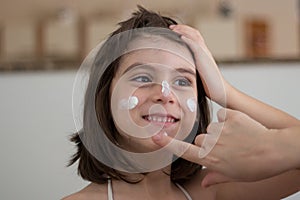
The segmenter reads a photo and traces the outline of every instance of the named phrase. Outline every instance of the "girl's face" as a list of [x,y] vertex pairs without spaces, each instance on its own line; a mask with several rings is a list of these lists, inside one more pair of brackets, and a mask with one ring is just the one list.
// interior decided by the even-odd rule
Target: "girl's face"
[[121,59],[119,68],[113,79],[110,90],[111,100],[111,109],[115,125],[121,135],[120,143],[127,149],[136,152],[146,152],[155,150],[160,148],[152,142],[150,137],[160,132],[166,133],[170,136],[182,140],[190,133],[195,123],[197,112],[197,98],[196,71],[191,54],[186,47],[166,39],[156,37],[154,40],[150,38],[143,40],[133,42],[135,47],[146,46],[156,44],[155,48],[142,48],[129,52]]

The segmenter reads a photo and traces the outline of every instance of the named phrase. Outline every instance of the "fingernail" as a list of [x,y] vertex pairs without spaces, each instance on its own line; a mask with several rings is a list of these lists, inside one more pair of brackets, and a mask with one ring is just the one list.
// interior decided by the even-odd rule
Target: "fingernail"
[[151,138],[153,138],[153,140],[157,141],[161,140],[163,136],[167,136],[169,135],[165,132],[163,133],[159,133],[155,135]]
[[155,135],[152,137],[153,140],[158,141],[161,139],[161,134],[159,133]]
[[206,181],[202,181],[201,184],[201,185],[203,188],[207,188],[208,186]]
[[177,25],[170,25],[169,28],[172,29]]

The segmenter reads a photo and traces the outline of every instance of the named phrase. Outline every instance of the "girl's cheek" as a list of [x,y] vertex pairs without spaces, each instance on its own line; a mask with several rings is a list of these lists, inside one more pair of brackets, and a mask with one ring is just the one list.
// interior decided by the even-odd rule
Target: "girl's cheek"
[[134,96],[138,99],[138,103],[140,104],[144,103],[147,99],[148,98],[150,97],[147,97],[147,92],[142,91],[138,89],[137,90],[133,92],[132,96]]

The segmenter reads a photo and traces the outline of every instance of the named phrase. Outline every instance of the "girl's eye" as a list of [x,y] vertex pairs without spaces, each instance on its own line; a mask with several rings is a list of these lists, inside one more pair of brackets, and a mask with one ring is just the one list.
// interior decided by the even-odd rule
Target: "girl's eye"
[[139,76],[137,77],[132,79],[133,81],[142,82],[144,83],[151,82],[151,79],[149,77],[145,76]]
[[177,79],[174,83],[179,86],[191,86],[191,82],[187,79],[185,78],[181,78],[183,79]]

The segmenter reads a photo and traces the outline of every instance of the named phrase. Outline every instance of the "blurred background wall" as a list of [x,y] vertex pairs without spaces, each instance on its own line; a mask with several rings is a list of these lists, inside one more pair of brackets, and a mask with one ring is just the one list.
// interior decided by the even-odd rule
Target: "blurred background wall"
[[[160,1],[156,0],[152,1],[104,0],[90,0],[86,2],[78,0],[45,0],[41,1],[29,0],[1,0],[0,33],[0,68],[58,68],[54,64],[71,65],[80,61],[94,46],[105,38],[116,26],[117,22],[128,17],[138,3],[148,8],[174,17],[182,23],[186,23],[199,29],[205,38],[208,45],[217,60],[236,60],[254,58],[299,58],[300,52],[299,29],[299,0],[293,0],[251,0],[200,0],[174,1],[170,0]],[[19,65],[20,61],[24,65]]]
[[[300,58],[300,31],[299,12],[300,4],[298,0],[208,0],[166,1],[98,0],[81,1],[77,0],[0,0],[0,128],[0,157],[1,161],[0,182],[0,199],[50,199],[59,199],[89,184],[76,176],[76,166],[65,167],[75,148],[68,140],[70,134],[76,131],[72,114],[72,89],[77,70],[86,54],[109,34],[120,20],[126,19],[138,4],[173,17],[182,23],[186,23],[199,29],[216,59],[226,79],[241,90],[259,99],[288,112],[300,119],[300,96],[299,92]],[[296,194],[288,199],[299,199],[300,195]]]

